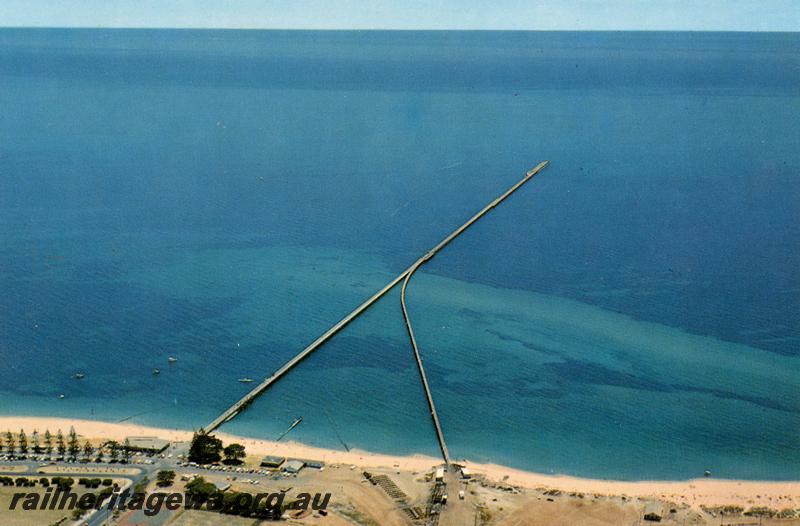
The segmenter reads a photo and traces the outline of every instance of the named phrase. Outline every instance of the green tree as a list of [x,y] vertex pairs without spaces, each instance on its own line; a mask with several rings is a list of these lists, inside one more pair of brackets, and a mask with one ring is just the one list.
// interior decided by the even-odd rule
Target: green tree
[[6,451],[8,455],[13,456],[16,451],[15,442],[14,438],[12,434],[9,429],[6,434]]
[[109,441],[108,445],[110,457],[110,461],[113,463],[118,461],[119,453],[118,451],[119,445],[116,441]]
[[206,502],[210,496],[218,491],[215,485],[207,481],[202,477],[197,477],[185,485],[185,490],[187,495],[194,499],[195,502]]
[[59,456],[64,456],[66,453],[66,447],[63,434],[59,428],[56,435],[56,448]]
[[31,436],[31,440],[34,454],[42,454],[42,448],[40,442],[38,430],[34,429]]
[[222,448],[222,444],[221,440],[211,435],[206,434],[202,428],[194,434],[190,447],[188,459],[199,464],[207,464],[219,461]]
[[126,437],[123,443],[122,449],[123,459],[127,464],[130,461],[131,453],[131,448],[129,439]]
[[92,456],[94,452],[94,448],[88,440],[84,443],[83,449],[84,457],[88,459],[90,459]]
[[21,429],[18,438],[18,442],[19,446],[18,448],[21,455],[23,456],[27,455],[29,450],[28,445],[27,437],[23,429]]
[[69,489],[74,483],[74,479],[70,477],[60,477],[52,477],[51,482],[54,485],[58,486],[59,489]]
[[172,485],[175,479],[176,475],[174,471],[170,470],[162,470],[157,473],[157,485],[160,487],[167,487]]
[[[248,495],[245,493],[231,491],[224,494],[222,498],[222,513],[245,516],[249,516],[252,510],[251,506],[244,506],[245,502],[242,498]],[[252,496],[249,500],[252,503]]]
[[73,427],[71,427],[69,433],[68,446],[68,450],[70,457],[75,458],[77,457],[80,451],[80,448],[78,440],[77,435]]
[[225,464],[241,464],[243,459],[246,457],[245,448],[242,444],[232,443],[225,447],[223,451],[225,458]]
[[44,435],[44,449],[48,456],[51,456],[53,451],[52,436],[47,428]]

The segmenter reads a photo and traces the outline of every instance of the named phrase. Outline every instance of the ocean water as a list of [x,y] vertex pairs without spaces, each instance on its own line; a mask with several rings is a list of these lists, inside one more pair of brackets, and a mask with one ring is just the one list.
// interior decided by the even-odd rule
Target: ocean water
[[[409,290],[409,305],[452,456],[546,472],[628,480],[698,477],[706,468],[726,478],[799,479],[800,471],[800,36],[796,34],[680,33],[337,32],[1,29],[0,45],[0,413],[56,415],[188,428],[201,427],[250,388],[237,378],[262,379],[544,158],[553,165],[438,255],[415,276]],[[251,437],[276,438],[298,415],[305,418],[289,437],[327,447],[435,455],[438,451],[394,290],[223,429]]]

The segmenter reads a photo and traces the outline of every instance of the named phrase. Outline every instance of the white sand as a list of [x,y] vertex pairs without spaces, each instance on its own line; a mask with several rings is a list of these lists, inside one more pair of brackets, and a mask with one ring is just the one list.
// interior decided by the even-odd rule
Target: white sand
[[[612,481],[533,473],[494,464],[466,463],[476,473],[484,474],[489,479],[528,488],[545,487],[588,494],[621,495],[656,498],[694,506],[734,504],[745,506],[769,506],[775,508],[800,507],[800,482],[749,481],[708,478],[680,481]],[[326,462],[369,468],[382,467],[423,472],[441,463],[441,459],[419,455],[397,456],[354,450],[347,452],[314,447],[294,442],[279,442],[239,437],[223,433],[214,433],[225,443],[237,442],[245,445],[248,454],[273,455],[322,460]],[[60,428],[65,434],[72,425],[81,437],[122,440],[127,436],[155,436],[172,441],[190,441],[193,431],[147,427],[128,423],[110,423],[97,421],[44,417],[0,416],[0,430],[18,431],[23,428],[28,434],[36,428],[41,433],[47,428],[53,433]]]

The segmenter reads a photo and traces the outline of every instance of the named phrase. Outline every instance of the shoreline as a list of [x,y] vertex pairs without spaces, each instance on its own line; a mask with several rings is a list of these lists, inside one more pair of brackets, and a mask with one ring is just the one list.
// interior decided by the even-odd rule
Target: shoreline
[[[647,498],[670,501],[695,507],[734,504],[757,506],[800,506],[800,481],[766,481],[705,478],[668,481],[653,480],[625,481],[584,478],[565,475],[552,475],[521,470],[496,464],[469,462],[462,462],[475,473],[499,483],[531,489],[550,488],[568,492]],[[249,455],[274,455],[321,460],[328,464],[354,465],[365,468],[383,468],[406,471],[425,472],[442,463],[441,459],[423,455],[404,456],[376,453],[354,449],[348,452],[322,448],[291,441],[281,442],[237,436],[221,432],[213,433],[225,443],[237,442],[245,446]],[[193,434],[192,430],[158,428],[129,423],[118,423],[57,417],[21,416],[0,416],[0,431],[24,429],[29,435],[35,428],[41,432],[47,428],[53,433],[60,428],[65,434],[72,425],[81,437],[121,440],[128,436],[155,436],[175,442],[190,441]]]

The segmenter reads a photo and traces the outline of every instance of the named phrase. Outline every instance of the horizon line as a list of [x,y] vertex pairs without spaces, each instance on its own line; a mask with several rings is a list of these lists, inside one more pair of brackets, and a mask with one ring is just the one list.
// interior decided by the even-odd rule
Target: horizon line
[[466,28],[324,28],[274,27],[235,27],[213,26],[67,26],[33,25],[0,25],[0,29],[64,29],[103,30],[164,30],[229,31],[305,31],[328,32],[348,32],[353,31],[376,32],[523,32],[605,32],[609,33],[626,32],[655,33],[763,33],[800,34],[800,31],[773,30],[709,29],[670,29],[666,28],[658,29],[589,29],[585,28],[541,29]]

